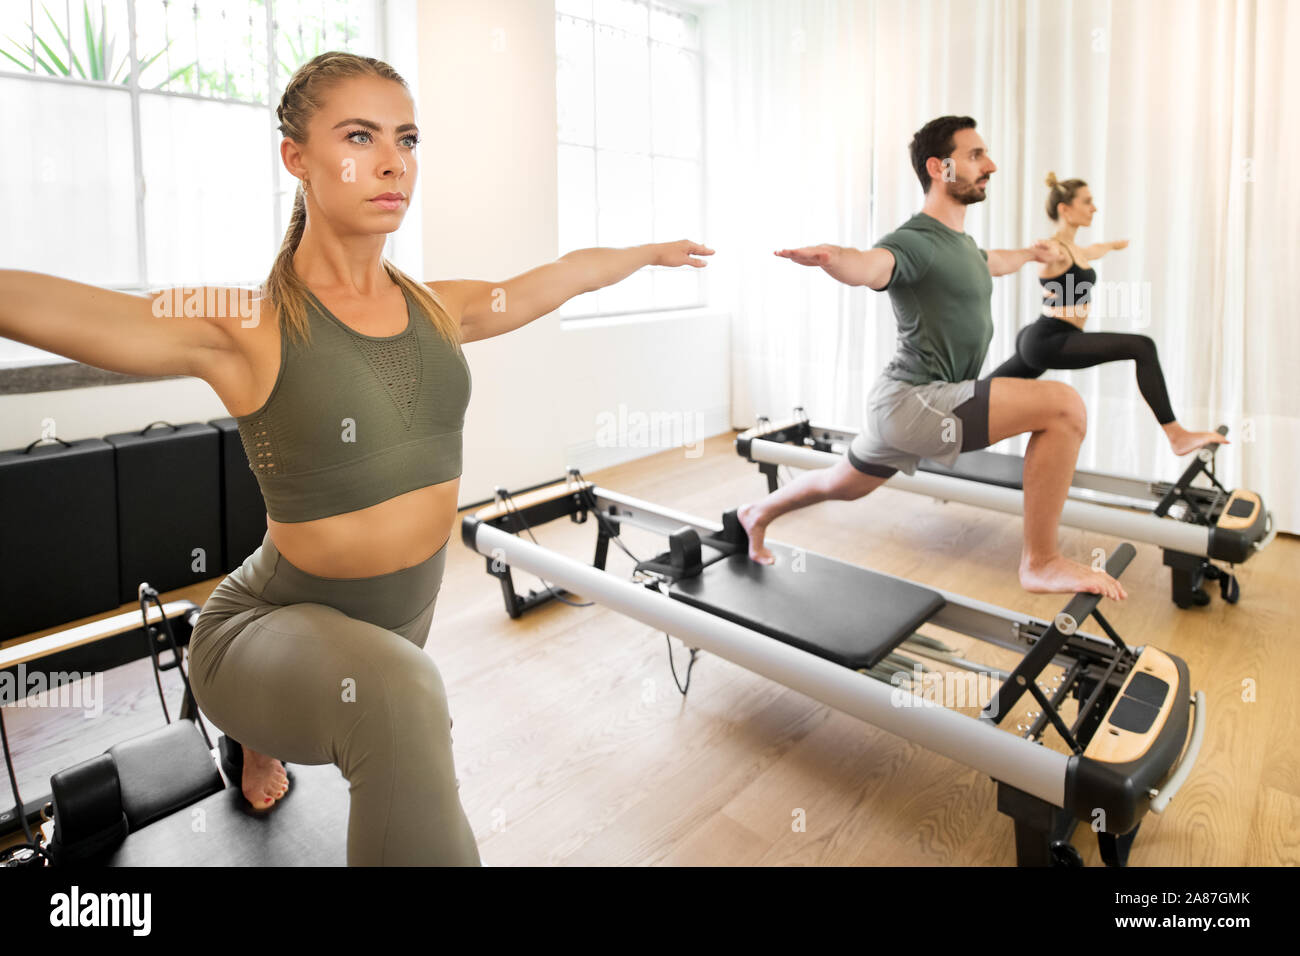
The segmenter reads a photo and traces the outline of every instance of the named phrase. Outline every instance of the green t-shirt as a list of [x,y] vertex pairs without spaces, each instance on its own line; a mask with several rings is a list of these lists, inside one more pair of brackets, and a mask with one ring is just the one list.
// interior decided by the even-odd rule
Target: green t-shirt
[[956,231],[928,214],[918,213],[874,246],[887,249],[895,256],[894,272],[884,289],[888,291],[898,326],[898,351],[884,371],[887,376],[912,384],[925,384],[938,380],[956,382],[978,378],[993,332],[990,303],[992,288],[986,250],[979,249],[970,234]]

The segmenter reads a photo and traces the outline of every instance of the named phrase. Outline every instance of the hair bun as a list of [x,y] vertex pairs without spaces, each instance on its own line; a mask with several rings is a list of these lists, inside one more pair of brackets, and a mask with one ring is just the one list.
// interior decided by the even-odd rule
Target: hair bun
[[1054,172],[1049,172],[1046,178],[1046,185],[1050,188],[1055,188],[1059,185],[1058,180]]

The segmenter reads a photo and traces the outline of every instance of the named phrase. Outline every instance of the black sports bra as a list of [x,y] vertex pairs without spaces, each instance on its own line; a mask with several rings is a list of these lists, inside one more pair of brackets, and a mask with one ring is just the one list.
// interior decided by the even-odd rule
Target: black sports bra
[[1063,307],[1087,304],[1090,299],[1090,294],[1098,276],[1096,270],[1091,268],[1084,269],[1077,264],[1069,247],[1062,242],[1070,256],[1071,266],[1062,274],[1048,278],[1040,277],[1039,281],[1044,286],[1045,294],[1043,302],[1044,307]]

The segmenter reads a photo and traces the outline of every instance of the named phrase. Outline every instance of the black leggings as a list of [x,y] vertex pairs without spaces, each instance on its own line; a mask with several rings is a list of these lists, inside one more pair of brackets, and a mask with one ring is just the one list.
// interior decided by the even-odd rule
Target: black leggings
[[1127,333],[1083,332],[1068,321],[1041,315],[1035,322],[1021,329],[1016,338],[1016,353],[988,375],[989,380],[996,377],[1037,378],[1047,369],[1084,369],[1108,362],[1135,360],[1138,386],[1143,397],[1162,426],[1175,421],[1154,342],[1149,336]]

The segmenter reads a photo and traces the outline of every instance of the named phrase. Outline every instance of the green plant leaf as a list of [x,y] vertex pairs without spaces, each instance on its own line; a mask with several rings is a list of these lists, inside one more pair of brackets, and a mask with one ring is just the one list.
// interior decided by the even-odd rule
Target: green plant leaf
[[[27,72],[32,72],[31,60],[32,58],[32,52],[30,47],[8,35],[4,37],[18,51],[25,54],[28,60],[27,64],[21,64]],[[15,63],[20,62],[12,56],[12,54],[5,52]]]
[[51,13],[47,8],[43,8],[62,44],[67,49],[70,60],[69,65],[66,69],[42,38],[37,37],[37,39],[63,71],[64,75],[71,76],[73,66],[83,79],[88,77],[71,46],[70,42]]
[[99,45],[102,56],[103,72],[106,80],[112,64],[111,52],[113,43],[107,34],[107,12],[102,1],[101,3],[100,18],[101,22],[100,41]]
[[43,37],[37,36],[35,40],[43,47],[50,58],[57,66],[59,71],[56,75],[71,76],[70,72],[45,41]]
[[169,48],[173,41],[169,41],[165,47],[146,60],[140,62],[139,70],[141,75],[144,73],[145,69],[158,60]]
[[[40,66],[48,73],[53,76],[61,75],[40,57],[31,47],[9,38],[16,47],[30,59]],[[28,69],[28,72],[36,72],[32,69]]]
[[68,45],[68,40],[58,23],[50,12],[47,7],[42,7],[44,13],[45,11],[53,27],[61,42],[66,46]]
[[4,50],[0,49],[0,54],[6,57],[18,65],[24,72],[32,72],[32,68],[30,61],[25,63],[17,59],[8,52]]
[[112,53],[114,44],[113,40],[105,37],[103,45],[101,49],[105,78],[111,82],[116,82],[116,75],[110,78],[109,74],[112,67],[113,59]]
[[91,77],[96,80],[104,80],[102,58],[102,49],[97,49],[95,34],[91,20],[88,0],[83,0],[83,20],[88,62],[91,68]]
[[196,65],[194,61],[176,70],[154,89],[161,90],[166,86],[174,79],[181,74],[191,69]]
[[[116,83],[120,82],[124,84],[129,81],[129,55],[125,55],[122,59],[117,69],[113,74],[110,82]],[[126,78],[119,80],[124,68],[127,72]],[[108,61],[111,65],[111,53],[112,45],[110,41],[109,48],[110,52]]]

